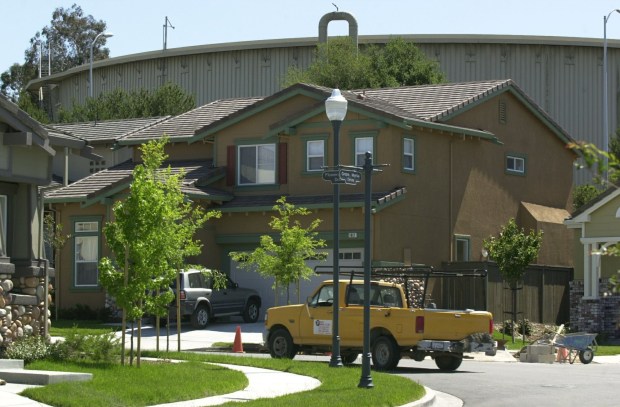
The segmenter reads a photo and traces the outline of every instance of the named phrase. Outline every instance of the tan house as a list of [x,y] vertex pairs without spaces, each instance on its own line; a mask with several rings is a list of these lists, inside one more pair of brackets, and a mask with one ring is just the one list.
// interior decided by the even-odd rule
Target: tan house
[[51,147],[47,130],[5,97],[0,94],[0,347],[23,336],[45,334],[46,330],[48,297],[47,280],[54,271],[47,266],[44,256],[42,231],[42,198],[39,191],[41,187],[50,184],[52,172],[52,159],[55,153]]
[[[571,137],[510,80],[488,81],[342,92],[348,102],[348,111],[340,132],[340,165],[356,165],[366,151],[372,151],[375,164],[390,164],[373,177],[372,263],[395,262],[403,264],[420,263],[438,266],[444,261],[481,260],[482,242],[513,217],[522,226],[545,231],[546,238],[537,263],[541,264],[571,266],[571,237],[562,224],[571,205],[573,152],[564,147]],[[199,235],[206,247],[197,262],[229,273],[238,283],[260,289],[265,307],[274,303],[270,282],[254,273],[239,270],[227,255],[232,251],[253,249],[262,234],[271,232],[268,225],[276,199],[285,194],[290,203],[312,209],[313,217],[322,219],[320,235],[328,244],[326,265],[331,265],[333,185],[322,178],[323,166],[333,165],[332,126],[325,114],[324,103],[332,89],[299,83],[265,98],[228,99],[216,101],[130,134],[116,141],[119,147],[134,147],[167,134],[171,143],[166,147],[171,166],[188,169],[184,190],[195,202],[223,213],[221,219],[211,221]],[[106,297],[98,283],[97,260],[108,253],[100,229],[110,219],[112,202],[123,197],[131,180],[131,170],[139,158],[135,148],[133,160],[107,169],[46,195],[46,201],[57,211],[58,219],[73,235],[73,241],[62,250],[59,284],[61,309],[82,303],[94,308],[102,308]],[[339,238],[341,266],[361,266],[364,245],[363,182],[355,186],[341,185]],[[303,299],[312,282],[301,286]]]
[[571,284],[571,326],[578,330],[599,333],[603,334],[610,338],[620,339],[620,295],[612,295],[609,279],[620,270],[620,258],[613,256],[605,255],[606,248],[620,243],[620,189],[615,186],[606,191],[593,201],[576,211],[564,222],[567,227],[574,230],[574,279]]

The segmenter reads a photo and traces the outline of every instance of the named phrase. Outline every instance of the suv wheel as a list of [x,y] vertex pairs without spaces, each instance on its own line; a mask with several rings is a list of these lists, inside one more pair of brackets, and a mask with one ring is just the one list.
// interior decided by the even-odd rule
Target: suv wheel
[[191,323],[193,328],[198,329],[204,329],[208,325],[209,321],[209,310],[207,306],[201,303],[194,311],[191,317]]
[[259,317],[260,308],[257,301],[251,298],[246,305],[243,314],[243,318],[244,322],[249,323],[253,323],[257,321]]

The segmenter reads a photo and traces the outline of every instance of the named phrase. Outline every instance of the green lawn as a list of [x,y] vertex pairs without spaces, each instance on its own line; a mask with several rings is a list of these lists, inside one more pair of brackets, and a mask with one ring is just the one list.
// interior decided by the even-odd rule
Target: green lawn
[[[224,377],[223,371],[212,372],[194,371],[186,373],[185,366],[157,364],[153,365],[144,364],[140,369],[119,366],[84,364],[59,364],[48,362],[38,362],[28,366],[33,369],[57,370],[62,365],[65,370],[93,372],[94,376],[92,383],[66,383],[25,390],[24,395],[50,405],[65,406],[144,406],[176,400],[204,397],[205,392],[212,394],[228,393],[244,387],[236,378],[237,372],[233,372],[233,379],[220,381],[211,380],[215,377]],[[424,394],[423,387],[403,377],[372,371],[374,389],[357,388],[361,374],[361,366],[330,368],[327,363],[305,362],[283,359],[258,358],[192,353],[166,353],[143,352],[144,356],[155,356],[203,362],[224,363],[253,366],[314,377],[321,381],[321,385],[314,390],[270,399],[251,401],[242,406],[287,407],[293,405],[306,405],[316,407],[331,407],[348,406],[365,407],[398,406],[421,398]],[[215,369],[212,365],[192,363],[193,369]],[[187,386],[198,387],[191,397]],[[238,402],[226,405],[239,406]],[[208,378],[208,380],[196,380],[196,378]],[[202,391],[203,395],[194,394]]]
[[140,368],[101,363],[70,363],[39,361],[28,365],[28,369],[82,372],[93,373],[93,380],[84,382],[69,382],[53,384],[44,387],[25,389],[22,395],[49,405],[72,407],[144,406],[177,401],[194,399],[237,391],[247,386],[248,381],[244,374],[215,365],[195,362],[183,363],[150,363],[143,361]]

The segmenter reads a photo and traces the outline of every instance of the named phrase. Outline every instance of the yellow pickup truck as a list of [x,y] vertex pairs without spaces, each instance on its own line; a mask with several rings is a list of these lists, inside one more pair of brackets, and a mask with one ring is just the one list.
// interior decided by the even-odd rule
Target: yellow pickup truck
[[[370,321],[372,362],[376,370],[390,370],[395,368],[402,357],[409,357],[420,362],[427,356],[432,357],[440,370],[455,371],[461,364],[465,352],[484,352],[488,355],[495,355],[497,343],[492,340],[493,320],[491,313],[484,311],[462,310],[464,311],[409,307],[403,285],[384,281],[372,281],[370,289]],[[310,353],[329,352],[332,344],[333,282],[329,280],[323,282],[304,304],[273,307],[266,311],[264,339],[272,358],[294,358],[298,352]],[[353,363],[363,348],[363,322],[364,286],[362,280],[339,281],[339,325],[341,356],[344,363]]]

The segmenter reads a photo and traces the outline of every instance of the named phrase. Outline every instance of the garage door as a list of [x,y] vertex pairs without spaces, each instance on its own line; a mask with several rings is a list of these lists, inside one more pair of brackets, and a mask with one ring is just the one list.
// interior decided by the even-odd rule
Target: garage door
[[[276,294],[273,288],[274,279],[264,277],[257,272],[239,268],[237,262],[231,260],[231,278],[241,286],[256,289],[261,296],[263,304],[261,308],[261,316],[264,310],[275,305],[287,305],[287,297],[286,290],[279,290],[276,303]],[[340,263],[341,275],[348,277],[347,272],[355,268],[362,266],[363,252],[363,248],[345,249],[340,250]],[[328,280],[332,279],[331,274],[323,274],[314,276],[307,280],[301,280],[299,296],[301,302],[305,302],[306,298],[311,295],[318,284],[324,280]],[[332,250],[327,250],[328,256],[326,260],[319,261],[315,260],[306,262],[312,268],[319,266],[323,268],[333,266]],[[291,285],[289,290],[290,304],[298,303],[297,285]]]

